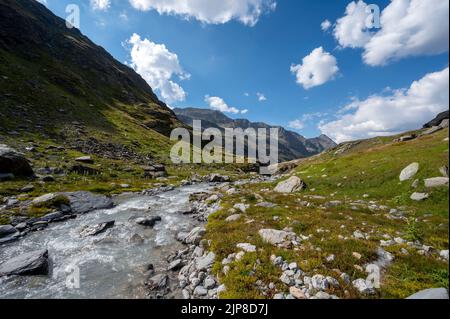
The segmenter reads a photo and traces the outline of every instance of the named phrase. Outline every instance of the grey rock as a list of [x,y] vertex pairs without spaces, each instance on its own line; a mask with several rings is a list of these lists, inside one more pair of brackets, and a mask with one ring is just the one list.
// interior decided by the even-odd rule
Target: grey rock
[[425,179],[425,187],[430,188],[440,187],[447,186],[448,188],[449,182],[449,178],[447,177],[434,177],[436,178],[431,178]]
[[70,206],[74,214],[84,214],[90,212],[94,210],[107,209],[112,208],[114,205],[113,201],[108,197],[103,195],[99,195],[88,192],[82,191],[77,192],[63,193],[65,195],[69,198],[70,202]]
[[187,235],[183,241],[185,244],[189,244],[198,245],[202,239],[206,232],[206,229],[202,227],[196,227]]
[[403,170],[400,175],[400,181],[405,181],[410,179],[416,175],[420,167],[419,163],[412,163],[404,169]]
[[274,191],[280,193],[291,193],[300,191],[306,188],[306,184],[299,178],[297,176],[293,176],[288,179],[288,180],[280,182],[275,188]]
[[48,275],[48,250],[39,250],[20,255],[5,262],[0,265],[0,277],[3,276],[17,275],[21,276],[36,275]]
[[109,222],[102,223],[92,226],[86,226],[81,230],[80,235],[82,237],[96,236],[104,232],[110,228],[114,227],[115,223],[115,221],[107,221]]
[[11,225],[0,225],[0,238],[6,237],[13,234],[17,232],[17,229]]
[[296,235],[295,233],[291,232],[282,231],[273,229],[260,229],[259,234],[265,242],[269,243],[273,245],[279,245],[285,243],[285,242],[295,240],[297,236]]
[[367,281],[364,279],[358,279],[352,282],[352,283],[354,287],[355,288],[362,294],[367,295],[371,295],[375,293],[375,289],[373,288],[372,283]]
[[147,286],[148,286],[150,290],[159,290],[163,289],[167,287],[169,278],[168,277],[166,274],[158,274],[149,279],[148,283],[147,281]]
[[196,269],[199,271],[203,270],[207,270],[212,267],[212,266],[215,261],[216,256],[215,255],[213,252],[209,252],[209,253],[201,257],[195,259],[195,261]]
[[212,276],[208,276],[204,281],[204,288],[209,290],[215,287],[216,285],[216,281]]
[[194,296],[201,297],[203,297],[207,295],[208,294],[208,290],[201,286],[197,286],[194,290]]
[[191,298],[190,293],[187,289],[183,289],[182,291],[182,295],[183,299],[185,299],[186,300]]
[[252,245],[248,243],[240,243],[239,245],[238,243],[236,247],[245,251],[246,252],[256,252],[256,246]]
[[230,216],[225,219],[226,222],[233,222],[238,221],[241,217],[243,215],[239,214],[234,214]]
[[410,196],[411,200],[417,201],[421,201],[425,200],[429,198],[429,194],[425,193],[421,193],[415,192]]
[[177,259],[170,263],[167,269],[170,271],[176,271],[181,269],[184,265],[182,260],[181,259]]
[[294,280],[289,276],[285,273],[283,273],[280,278],[280,281],[285,284],[289,286],[291,286],[294,282]]
[[433,300],[440,299],[445,299],[445,300],[449,299],[448,291],[444,288],[432,288],[434,289],[429,289],[423,290],[412,295],[406,298],[407,299],[435,299]]
[[328,289],[329,285],[329,283],[326,278],[322,275],[314,275],[311,279],[311,284],[314,289],[320,290],[324,290]]

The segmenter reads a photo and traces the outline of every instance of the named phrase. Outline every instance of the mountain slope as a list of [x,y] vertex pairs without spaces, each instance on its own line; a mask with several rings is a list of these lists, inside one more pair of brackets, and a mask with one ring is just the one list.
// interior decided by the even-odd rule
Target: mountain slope
[[167,153],[168,141],[167,137],[173,127],[182,125],[171,110],[159,100],[145,81],[132,69],[118,62],[102,48],[96,45],[76,29],[67,29],[64,20],[54,15],[44,6],[34,0],[0,0],[0,132],[6,140],[26,137],[41,140],[50,139],[76,145],[85,144],[81,141],[94,139],[101,146],[90,149],[100,149],[103,144],[114,143],[127,148],[129,153],[143,153],[152,156],[162,156]]
[[[324,135],[311,139],[307,139],[296,133],[279,127],[279,152],[280,160],[285,161],[306,157],[318,154],[337,145],[331,139]],[[254,123],[244,119],[238,119],[234,120],[228,117],[221,112],[213,110],[193,108],[186,108],[182,109],[178,108],[174,110],[178,118],[186,124],[192,126],[193,120],[202,120],[202,128],[212,127],[221,129],[228,128],[240,128],[244,129],[251,128],[264,128],[268,129],[273,127],[265,123]]]
[[[317,156],[300,160],[297,167],[281,180],[297,176],[308,186],[303,191],[280,194],[273,190],[280,181],[245,185],[234,194],[224,194],[221,210],[209,217],[206,239],[210,240],[217,262],[214,268],[226,288],[221,298],[272,298],[276,295],[294,293],[301,295],[293,286],[294,278],[281,268],[284,259],[288,264],[295,262],[302,271],[301,283],[296,286],[311,298],[319,291],[307,283],[314,276],[332,277],[338,284],[328,285],[325,291],[340,298],[405,298],[423,289],[442,287],[448,289],[449,205],[448,171],[449,159],[448,127],[428,135],[425,129],[410,133],[418,134],[417,138],[405,142],[399,141],[399,136],[381,137],[342,144]],[[272,245],[259,236],[262,229],[291,231],[302,239],[298,247],[292,246],[289,238],[283,245]],[[367,278],[366,267],[369,263],[380,265],[380,288],[368,293],[359,283]],[[256,246],[254,252],[247,253],[240,260],[234,259],[224,267],[221,262],[231,254],[240,252],[236,248],[241,242]],[[407,181],[399,181],[400,173],[412,163],[419,163],[419,171]],[[231,209],[242,202],[249,206],[238,220],[230,221],[226,219],[236,213]],[[426,184],[427,178],[442,181],[441,186]],[[427,194],[423,200],[417,201],[411,197],[415,193]],[[278,256],[282,264],[278,267],[273,256]],[[273,283],[272,288],[265,288],[269,283]]]

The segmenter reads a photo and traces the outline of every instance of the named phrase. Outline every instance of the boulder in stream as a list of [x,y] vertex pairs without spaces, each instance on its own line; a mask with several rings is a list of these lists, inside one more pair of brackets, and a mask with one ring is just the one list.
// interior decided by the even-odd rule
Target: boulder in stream
[[17,275],[21,276],[34,275],[48,275],[48,250],[39,250],[20,255],[5,262],[0,265],[0,277],[5,276]]
[[156,216],[148,218],[144,217],[141,217],[136,219],[136,223],[143,226],[148,227],[153,227],[157,224],[156,223],[161,221],[163,219],[159,216]]
[[104,232],[110,228],[114,227],[115,223],[115,221],[109,221],[107,222],[102,223],[92,226],[85,226],[80,233],[81,237],[83,237],[96,236]]

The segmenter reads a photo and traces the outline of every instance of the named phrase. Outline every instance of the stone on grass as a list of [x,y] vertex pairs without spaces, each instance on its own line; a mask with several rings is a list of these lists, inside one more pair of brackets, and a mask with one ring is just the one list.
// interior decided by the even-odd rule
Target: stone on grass
[[306,188],[306,184],[299,178],[297,176],[293,176],[288,179],[288,180],[280,182],[275,188],[274,191],[280,193],[291,193],[300,191]]
[[434,177],[436,178],[431,178],[425,179],[425,187],[430,188],[440,187],[447,186],[448,188],[449,184],[449,178],[447,177]]
[[306,299],[306,297],[302,290],[301,290],[298,288],[294,287],[290,287],[289,291],[292,296],[296,299]]
[[294,240],[296,236],[295,233],[283,231],[272,229],[260,229],[259,234],[265,242],[269,243],[273,245],[279,245],[285,243],[285,242]]
[[400,175],[400,181],[402,181],[402,182],[410,179],[416,175],[418,171],[420,166],[419,163],[412,163],[404,169],[403,170]]
[[240,243],[239,245],[238,243],[236,247],[245,251],[246,252],[256,252],[256,246],[253,245],[248,243]]
[[230,216],[225,219],[226,222],[233,222],[238,221],[241,217],[243,215],[239,214],[234,214]]
[[425,200],[429,198],[429,194],[425,193],[421,193],[415,192],[410,196],[411,200],[417,201],[421,201]]

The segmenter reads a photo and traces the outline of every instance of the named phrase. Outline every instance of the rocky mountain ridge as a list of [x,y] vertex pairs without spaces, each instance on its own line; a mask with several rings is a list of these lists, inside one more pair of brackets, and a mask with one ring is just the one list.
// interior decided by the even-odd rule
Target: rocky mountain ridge
[[[328,149],[336,146],[337,144],[325,135],[310,139],[308,139],[292,131],[287,130],[282,127],[277,127],[279,130],[279,156],[281,161],[287,161],[295,159],[303,158],[318,154]],[[218,128],[223,131],[226,128],[240,128],[244,129],[251,128],[264,128],[269,129],[273,127],[265,123],[255,123],[245,119],[231,119],[221,112],[213,110],[194,108],[176,108],[174,111],[178,118],[187,125],[192,126],[194,120],[201,120],[203,128],[208,127]]]

